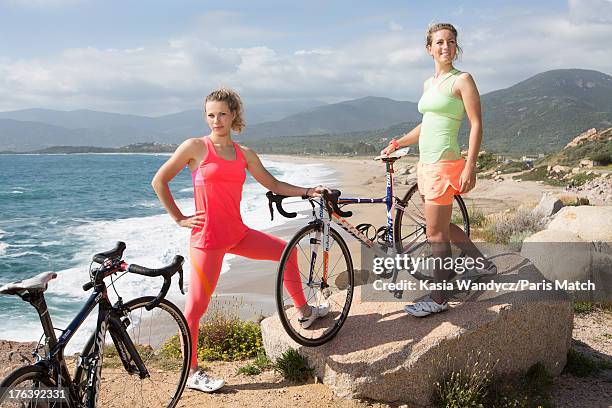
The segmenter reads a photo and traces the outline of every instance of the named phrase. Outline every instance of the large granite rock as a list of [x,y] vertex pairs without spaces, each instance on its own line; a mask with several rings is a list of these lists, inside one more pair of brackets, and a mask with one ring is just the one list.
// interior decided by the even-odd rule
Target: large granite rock
[[549,280],[591,282],[595,288],[591,290],[585,290],[573,291],[575,300],[588,301],[610,301],[612,297],[612,207],[606,206],[563,207],[545,229],[525,239],[522,246],[521,255],[529,259],[542,273]]
[[578,235],[582,240],[592,242],[612,242],[612,206],[574,206],[562,208],[550,223],[547,228],[551,230],[565,231],[569,231]]
[[533,214],[539,215],[543,217],[549,217],[553,215],[559,211],[563,206],[562,201],[558,198],[549,194],[544,193],[540,201],[537,206],[532,210]]
[[[264,344],[267,354],[274,360],[291,346],[307,357],[317,376],[339,396],[407,403],[417,406],[429,405],[435,389],[435,383],[448,372],[449,364],[458,369],[466,366],[468,361],[495,364],[494,371],[499,375],[523,371],[540,361],[552,375],[559,374],[564,366],[571,339],[573,315],[571,299],[565,291],[546,291],[540,292],[523,290],[489,291],[457,293],[465,301],[453,304],[449,311],[422,319],[408,315],[402,310],[408,299],[420,296],[423,292],[405,292],[404,300],[397,302],[363,302],[372,285],[366,284],[356,288],[349,318],[337,336],[327,344],[316,348],[306,348],[295,343],[285,333],[277,315],[265,319],[261,324]],[[494,259],[501,272],[492,279],[495,283],[524,281],[542,282],[542,276],[532,264],[516,253],[498,254]]]

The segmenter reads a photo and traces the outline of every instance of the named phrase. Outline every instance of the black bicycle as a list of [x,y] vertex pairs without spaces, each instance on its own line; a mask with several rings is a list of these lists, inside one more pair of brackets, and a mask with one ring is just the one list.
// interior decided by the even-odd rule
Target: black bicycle
[[[7,284],[0,288],[0,294],[16,295],[33,306],[38,313],[44,332],[44,342],[40,342],[34,351],[35,363],[18,368],[7,376],[0,385],[0,407],[93,407],[97,405],[107,407],[175,407],[182,393],[187,380],[191,353],[191,343],[187,322],[179,309],[165,298],[173,275],[179,274],[179,288],[183,294],[183,257],[176,256],[171,264],[159,269],[152,269],[121,261],[126,245],[119,241],[114,249],[95,255],[92,260],[101,266],[90,268],[90,282],[83,284],[83,290],[87,291],[93,288],[93,292],[79,313],[58,338],[46,305],[44,294],[48,283],[58,275],[52,272],[43,273],[32,278]],[[124,303],[120,295],[114,305],[110,303],[104,279],[109,278],[116,293],[115,281],[127,272],[149,277],[163,277],[164,282],[159,295],[136,298]],[[96,329],[75,361],[73,378],[69,372],[69,364],[64,355],[64,348],[96,305],[99,305]],[[116,273],[124,273],[115,278]]]

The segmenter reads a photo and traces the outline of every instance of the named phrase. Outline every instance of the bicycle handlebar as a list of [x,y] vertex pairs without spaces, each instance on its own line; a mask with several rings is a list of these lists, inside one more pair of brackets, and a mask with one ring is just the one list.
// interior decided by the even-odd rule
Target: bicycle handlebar
[[87,291],[92,288],[98,283],[111,274],[121,271],[138,274],[143,276],[152,277],[163,276],[164,282],[160,292],[153,301],[144,307],[149,310],[156,306],[166,295],[170,286],[172,276],[178,272],[179,276],[179,288],[182,294],[185,294],[183,286],[183,273],[182,266],[184,262],[184,258],[180,255],[176,255],[171,263],[161,268],[149,268],[135,264],[128,264],[120,260],[127,245],[118,241],[114,249],[93,255],[93,261],[102,265],[98,272],[93,280],[83,285],[83,290]]
[[[271,222],[273,219],[274,214],[272,205],[275,204],[278,212],[282,215],[287,218],[295,218],[297,215],[297,213],[293,212],[290,213],[285,211],[282,207],[282,200],[290,196],[279,195],[275,194],[271,191],[266,192],[266,197],[268,198],[269,204],[268,202],[269,209],[271,216]],[[306,196],[302,196],[303,199],[308,197]]]
[[93,256],[93,261],[102,265],[107,258],[116,259],[121,259],[123,255],[124,250],[126,249],[126,245],[124,242],[118,241],[115,247],[111,250],[99,253]]
[[[342,211],[338,206],[338,200],[341,194],[341,190],[331,189],[323,192],[323,199],[327,209],[331,214],[332,212],[346,218],[352,216],[352,211]],[[294,212],[290,213],[283,209],[282,202],[287,196],[275,194],[269,190],[266,194],[269,202],[268,204],[271,216],[271,220],[273,220],[274,213],[273,208],[274,203],[279,213],[287,218],[295,218],[298,214]],[[302,196],[301,199],[311,199],[311,197],[306,196]]]

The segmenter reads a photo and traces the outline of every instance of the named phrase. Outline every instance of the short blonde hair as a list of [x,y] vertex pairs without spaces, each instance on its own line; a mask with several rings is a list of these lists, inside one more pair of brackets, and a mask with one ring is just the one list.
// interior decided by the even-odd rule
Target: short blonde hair
[[210,101],[223,102],[227,103],[230,110],[235,116],[234,117],[231,127],[235,132],[240,133],[247,126],[243,116],[243,105],[239,94],[230,88],[222,87],[213,91],[206,97],[205,102],[204,111],[206,111],[206,103]]
[[446,29],[452,32],[455,38],[456,43],[457,47],[457,53],[455,57],[456,60],[463,51],[459,44],[458,39],[458,33],[456,29],[452,24],[448,23],[437,23],[429,25],[426,34],[426,48],[432,45],[433,38],[433,34],[438,31]]

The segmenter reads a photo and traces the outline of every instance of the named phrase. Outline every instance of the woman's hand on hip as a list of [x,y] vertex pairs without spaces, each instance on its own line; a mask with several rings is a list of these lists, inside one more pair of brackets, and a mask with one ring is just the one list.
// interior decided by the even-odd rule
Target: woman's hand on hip
[[194,215],[185,217],[176,221],[179,226],[192,229],[197,227],[198,228],[204,228],[206,216],[204,211],[199,211]]
[[460,193],[463,194],[468,192],[474,188],[476,183],[476,176],[475,167],[471,165],[467,164],[466,165],[462,172],[460,176]]

